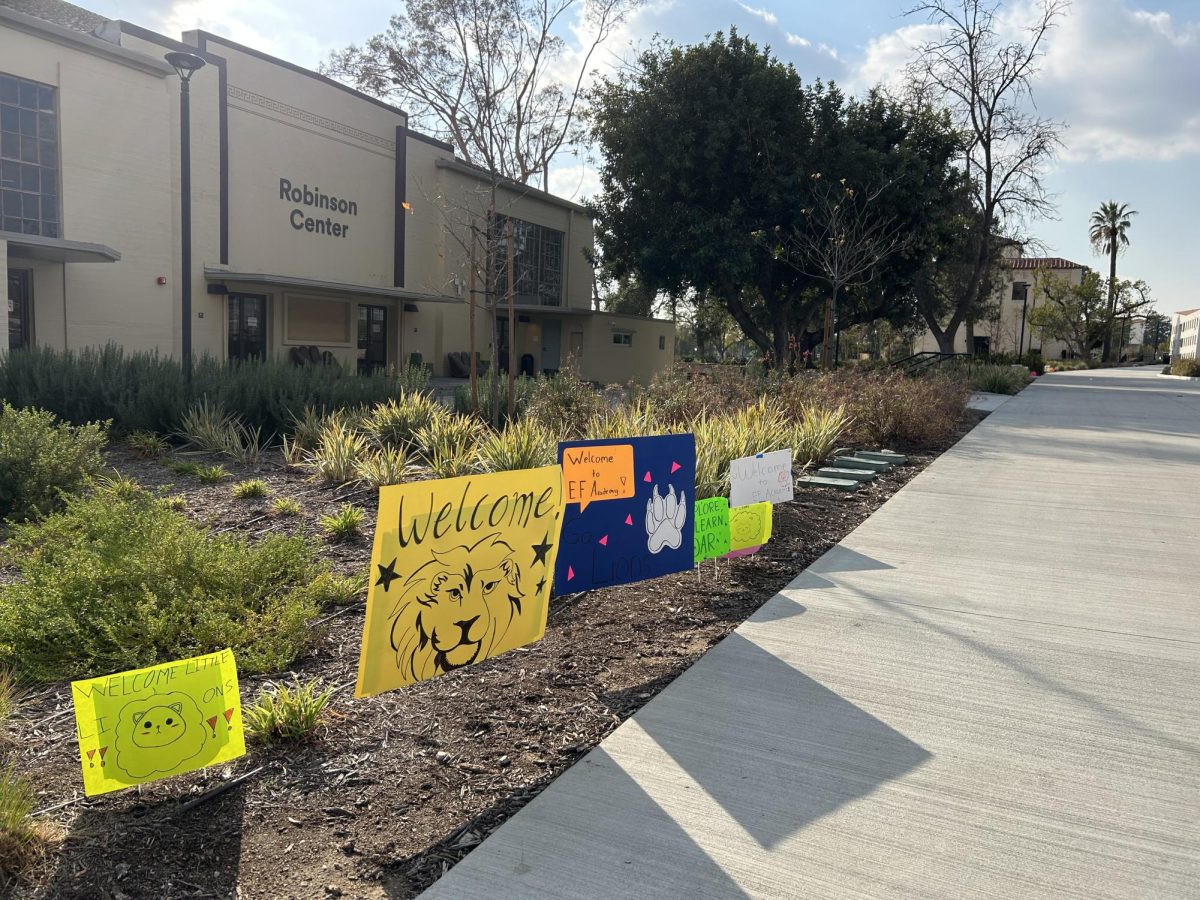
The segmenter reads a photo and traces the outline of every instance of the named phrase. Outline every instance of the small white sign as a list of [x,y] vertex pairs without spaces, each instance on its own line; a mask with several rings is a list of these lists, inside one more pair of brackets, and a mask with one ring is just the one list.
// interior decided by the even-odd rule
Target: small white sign
[[731,487],[730,506],[736,507],[764,501],[774,503],[788,502],[794,499],[794,488],[792,474],[792,450],[790,448],[733,460],[730,465],[730,479]]

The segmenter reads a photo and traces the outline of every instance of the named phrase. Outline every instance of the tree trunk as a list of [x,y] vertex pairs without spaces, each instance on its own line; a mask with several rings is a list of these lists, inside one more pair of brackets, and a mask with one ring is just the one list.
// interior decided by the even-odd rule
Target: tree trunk
[[1112,346],[1111,348],[1112,327],[1115,315],[1116,282],[1115,284],[1116,270],[1117,246],[1113,239],[1110,249],[1110,273],[1108,289],[1108,300],[1107,304],[1108,314],[1108,321],[1106,325],[1102,351],[1102,361],[1107,363],[1111,360]]

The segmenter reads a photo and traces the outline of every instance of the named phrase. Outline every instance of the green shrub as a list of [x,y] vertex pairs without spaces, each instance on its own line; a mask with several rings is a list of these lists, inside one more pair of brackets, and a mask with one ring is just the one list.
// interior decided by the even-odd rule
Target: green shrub
[[[525,415],[537,389],[538,379],[521,376],[514,378],[514,418],[520,418]],[[478,380],[479,418],[488,423],[493,423],[491,389],[491,381],[485,377]],[[500,373],[496,386],[498,415],[496,421],[502,423],[507,420],[508,398],[508,384],[507,375]],[[469,384],[456,388],[454,399],[454,411],[465,416],[471,412]]]
[[16,680],[11,671],[6,668],[0,668],[0,729],[6,728],[9,720],[20,705]]
[[382,447],[403,448],[412,444],[414,433],[428,425],[441,409],[441,405],[428,395],[417,393],[406,393],[375,406],[366,417],[363,430]]
[[1017,393],[1029,384],[1031,379],[1026,368],[1008,365],[975,364],[972,368],[970,381],[972,389],[978,391],[1011,395]]
[[[645,435],[656,435],[668,433],[672,427],[659,417],[651,402],[643,398],[639,398],[632,401],[621,402],[596,416],[586,425],[584,437],[588,439],[606,439]],[[684,426],[679,431],[687,430]]]
[[1171,366],[1171,374],[1175,375],[1193,377],[1200,377],[1200,359],[1178,359],[1173,362]]
[[128,435],[125,441],[126,445],[134,455],[144,459],[157,459],[167,452],[169,445],[166,440],[153,432],[145,431],[135,431]]
[[166,463],[168,468],[180,474],[187,475],[206,483],[216,483],[224,480],[229,477],[229,473],[219,464],[203,465],[192,461],[172,460]]
[[160,502],[167,508],[176,512],[184,512],[187,508],[187,502],[185,497],[181,495],[169,495],[161,498]]
[[793,420],[801,420],[803,404],[812,403],[828,408],[843,405],[852,421],[847,437],[847,442],[875,447],[899,447],[919,449],[949,446],[964,416],[971,391],[969,381],[955,373],[929,373],[915,378],[895,371],[838,371],[827,373],[805,373],[775,383],[773,395],[779,398]]
[[260,429],[265,445],[290,432],[295,413],[309,406],[320,413],[375,404],[427,383],[427,372],[406,370],[357,375],[336,365],[294,366],[284,359],[254,360],[229,364],[206,357],[196,361],[191,388],[185,382],[177,361],[148,353],[128,353],[112,344],[102,349],[61,352],[45,348],[15,351],[0,358],[0,397],[18,406],[36,406],[49,410],[70,423],[111,420],[115,431],[122,434],[140,430],[169,434],[179,429],[183,412],[203,399],[235,416],[250,427]]
[[608,411],[611,407],[601,393],[581,378],[573,362],[554,376],[537,380],[525,417],[536,421],[559,440],[575,440],[583,437],[590,422]]
[[267,484],[260,479],[252,479],[240,482],[233,487],[232,494],[235,499],[253,499],[265,497],[269,494],[269,489]]
[[432,464],[434,459],[463,458],[473,460],[475,448],[488,432],[487,426],[474,417],[452,413],[442,410],[428,424],[414,435],[415,445],[426,462]]
[[287,742],[298,741],[309,737],[318,724],[320,716],[332,696],[333,689],[318,692],[318,682],[312,680],[302,685],[297,678],[292,689],[279,684],[273,691],[264,692],[254,704],[245,708],[244,717],[247,728],[255,739],[264,742]]
[[510,471],[554,465],[557,461],[557,441],[552,433],[536,419],[531,416],[509,424],[502,432],[491,432],[479,443],[477,452],[480,468],[485,472]]
[[0,888],[11,887],[11,882],[25,872],[41,852],[46,839],[45,831],[32,817],[36,799],[35,788],[31,781],[15,773],[14,767],[11,763],[0,771]]
[[270,509],[273,514],[280,517],[293,517],[301,514],[302,508],[299,502],[291,498],[283,497],[278,497],[272,501]]
[[765,383],[742,366],[706,366],[695,372],[691,366],[679,364],[667,372],[657,374],[648,387],[637,391],[637,395],[648,402],[656,411],[660,421],[667,431],[680,430],[702,413],[710,414],[731,413],[753,404],[764,392]]
[[324,572],[311,583],[312,599],[321,606],[335,605],[340,606],[347,606],[363,596],[367,588],[368,580],[364,574],[343,577],[335,575],[331,572]]
[[63,494],[81,491],[91,478],[99,474],[103,463],[101,449],[106,441],[107,424],[91,424],[74,427],[58,421],[50,412],[32,409],[16,409],[6,402],[0,405],[0,519],[22,521],[46,514],[61,507]]
[[333,513],[326,514],[320,517],[319,524],[326,533],[330,540],[339,541],[348,541],[356,538],[365,520],[365,514],[362,509],[351,504],[345,504]]
[[387,485],[402,483],[415,471],[415,467],[408,461],[408,453],[404,447],[385,447],[371,452],[357,463],[355,470],[355,479],[360,483],[375,488]]
[[801,419],[794,427],[792,437],[793,459],[795,464],[805,467],[819,465],[832,455],[852,423],[843,406],[825,408],[812,405],[801,406]]
[[16,527],[0,558],[20,571],[20,580],[0,586],[0,661],[26,677],[39,681],[81,678],[145,666],[231,647],[245,672],[277,671],[295,659],[310,641],[307,623],[317,612],[309,585],[325,569],[303,539],[270,534],[254,542],[233,534],[216,534],[195,524],[145,491],[125,499],[101,490],[91,495],[70,500],[66,508],[41,522]]
[[237,416],[227,412],[204,398],[183,414],[179,434],[189,446],[199,450],[227,455],[244,465],[253,464],[259,461],[264,447],[264,441],[261,426],[248,426]]
[[322,430],[316,447],[305,456],[304,466],[313,472],[315,477],[332,483],[347,483],[357,479],[360,465],[371,451],[368,439],[339,417],[332,417]]

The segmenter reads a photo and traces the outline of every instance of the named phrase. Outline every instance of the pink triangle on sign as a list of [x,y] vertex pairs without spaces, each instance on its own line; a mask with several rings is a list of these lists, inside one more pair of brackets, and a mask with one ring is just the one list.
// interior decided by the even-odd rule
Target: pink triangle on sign
[[625,524],[630,526],[633,524],[632,515],[628,513],[625,520]]
[[575,574],[572,566],[568,565],[567,581],[572,580],[575,576]]
[[649,471],[648,470],[645,474],[643,481],[648,483],[652,481],[651,475]]
[[608,540],[608,534],[599,539],[599,543],[603,546],[607,546]]
[[672,475],[681,468],[683,467],[676,462],[672,462],[670,471]]

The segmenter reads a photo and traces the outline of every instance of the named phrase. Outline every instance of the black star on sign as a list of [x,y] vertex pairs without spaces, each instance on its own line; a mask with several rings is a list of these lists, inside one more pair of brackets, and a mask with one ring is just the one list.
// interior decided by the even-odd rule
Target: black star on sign
[[539,596],[542,593],[546,585],[546,581],[544,577],[536,584],[536,591]]
[[392,581],[400,577],[395,571],[395,566],[398,561],[395,557],[388,565],[376,564],[379,571],[379,577],[375,584],[377,586],[382,586],[385,592],[387,592]]
[[545,566],[547,561],[547,555],[554,545],[548,543],[548,533],[541,543],[536,545],[531,545],[535,555],[533,564],[540,562]]

